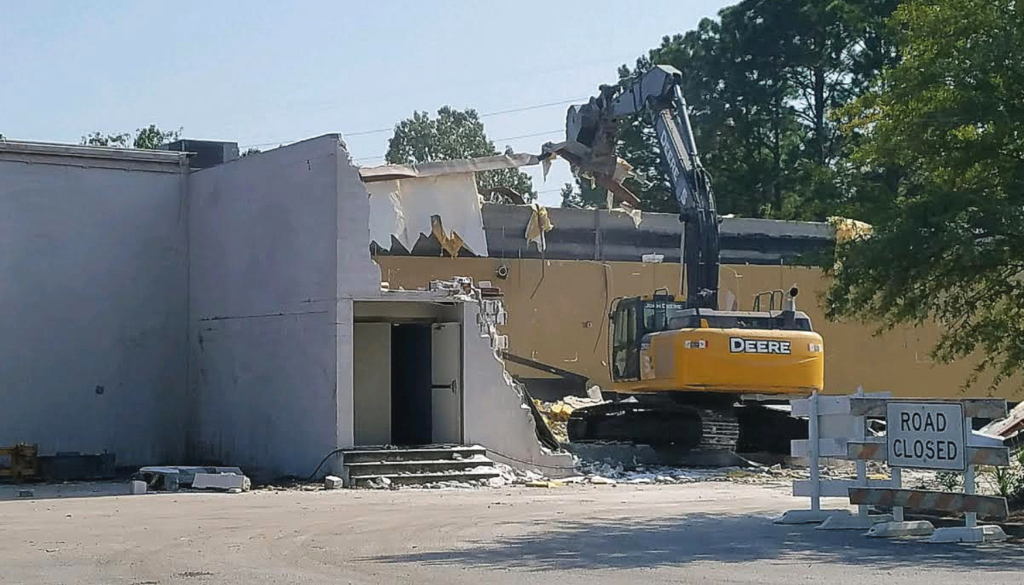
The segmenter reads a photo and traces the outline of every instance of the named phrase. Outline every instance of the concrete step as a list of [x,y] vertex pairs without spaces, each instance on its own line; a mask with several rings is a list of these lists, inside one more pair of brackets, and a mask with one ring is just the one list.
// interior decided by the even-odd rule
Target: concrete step
[[486,456],[486,449],[482,447],[442,446],[428,447],[403,449],[363,448],[342,451],[344,464],[413,461],[430,461],[468,459],[477,455]]
[[372,487],[372,483],[382,477],[387,478],[392,485],[420,485],[439,482],[467,482],[485,480],[500,476],[498,470],[492,471],[462,471],[427,473],[404,474],[364,475],[351,475],[349,486],[359,488]]
[[493,467],[494,463],[488,459],[476,457],[462,460],[427,460],[345,463],[346,467],[350,476],[374,476],[394,474],[427,473],[433,473],[451,471],[463,471],[481,467]]

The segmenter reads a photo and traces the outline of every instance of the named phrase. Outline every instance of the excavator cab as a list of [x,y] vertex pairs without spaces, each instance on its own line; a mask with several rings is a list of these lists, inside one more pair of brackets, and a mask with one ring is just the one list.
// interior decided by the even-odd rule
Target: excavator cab
[[640,379],[641,351],[642,340],[648,335],[652,333],[682,328],[695,325],[692,311],[686,311],[685,303],[666,293],[662,294],[658,291],[652,297],[630,297],[618,298],[613,301],[610,314],[611,376],[613,381],[634,381]]

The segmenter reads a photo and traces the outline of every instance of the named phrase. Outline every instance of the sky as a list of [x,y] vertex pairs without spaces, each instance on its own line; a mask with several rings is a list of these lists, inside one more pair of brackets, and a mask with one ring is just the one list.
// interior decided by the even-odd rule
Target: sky
[[[357,165],[381,164],[394,124],[417,111],[435,112],[442,105],[477,109],[496,148],[538,153],[542,143],[562,139],[567,106],[597,93],[599,84],[615,82],[618,65],[630,64],[659,44],[663,36],[684,32],[736,0],[590,1],[378,0],[363,3],[352,0],[234,0],[120,1],[0,0],[0,80],[0,133],[9,139],[77,143],[88,132],[121,133],[154,123],[164,129],[182,128],[183,137],[234,141],[263,149],[331,132],[341,133]],[[559,162],[544,183],[539,168],[528,168],[542,204],[558,205],[560,187],[572,178],[566,163]]]

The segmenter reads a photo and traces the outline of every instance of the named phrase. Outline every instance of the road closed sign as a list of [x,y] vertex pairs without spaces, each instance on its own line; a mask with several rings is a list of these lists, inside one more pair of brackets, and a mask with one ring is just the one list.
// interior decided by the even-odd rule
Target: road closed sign
[[966,441],[963,405],[958,403],[940,403],[889,401],[887,405],[887,462],[890,467],[953,470],[965,471],[966,467]]

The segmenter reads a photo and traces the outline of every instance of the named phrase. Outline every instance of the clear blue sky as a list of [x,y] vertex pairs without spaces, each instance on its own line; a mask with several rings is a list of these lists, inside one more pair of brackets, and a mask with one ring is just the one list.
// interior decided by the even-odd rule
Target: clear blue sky
[[[595,94],[597,85],[615,81],[617,68],[658,45],[662,36],[683,32],[735,0],[667,0],[659,2],[614,0],[514,2],[421,0],[404,2],[383,0],[232,1],[8,0],[0,8],[0,80],[0,133],[12,139],[73,142],[90,131],[120,132],[155,123],[165,129],[183,127],[185,137],[231,140],[264,148],[329,132],[354,133],[389,128],[415,110],[435,111],[439,106],[473,107],[483,114],[570,100]],[[542,142],[559,140],[567,105],[558,105],[484,117],[487,132],[499,149],[538,152]],[[346,136],[347,145],[359,164],[380,164],[390,132]],[[558,189],[571,175],[561,162],[543,184],[538,171],[530,171],[544,204],[558,204]]]

